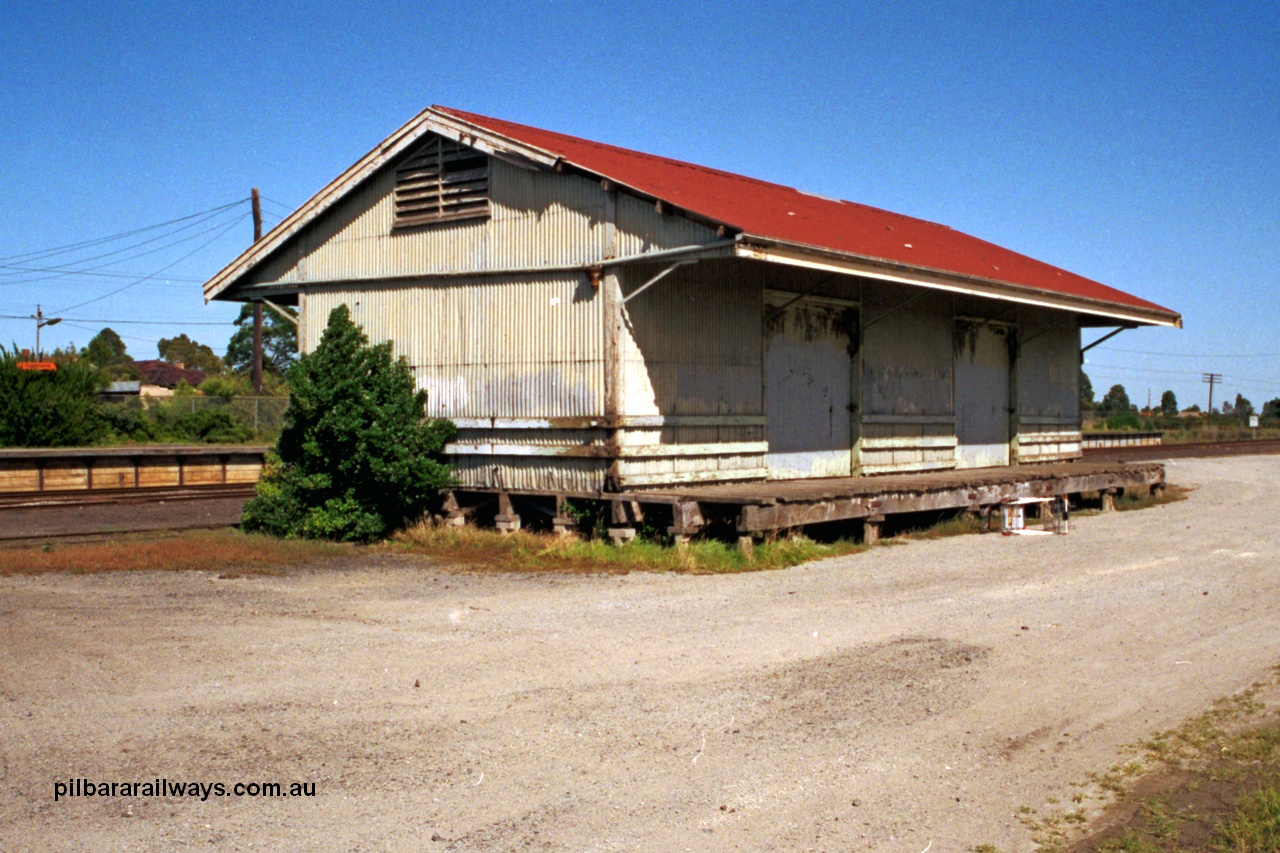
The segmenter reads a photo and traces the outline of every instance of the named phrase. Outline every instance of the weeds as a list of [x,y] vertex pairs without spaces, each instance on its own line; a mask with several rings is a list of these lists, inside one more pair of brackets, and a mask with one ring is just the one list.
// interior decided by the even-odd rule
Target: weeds
[[1219,827],[1217,839],[1222,849],[1231,853],[1257,853],[1280,850],[1280,779],[1274,779],[1244,798],[1229,821]]
[[1188,499],[1190,490],[1173,484],[1169,484],[1155,496],[1154,494],[1128,491],[1116,499],[1114,508],[1118,511],[1129,511],[1143,509],[1180,501]]
[[[1280,851],[1280,715],[1272,710],[1262,721],[1254,718],[1266,709],[1258,696],[1263,689],[1280,683],[1280,666],[1273,678],[1213,704],[1208,711],[1131,747],[1138,757],[1089,778],[1099,792],[1113,794],[1119,804],[1128,795],[1133,804],[1112,806],[1124,816],[1117,825],[1089,841],[1079,841],[1071,850],[1099,853],[1185,853],[1216,850],[1220,853],[1256,853]],[[1060,845],[1063,840],[1052,821],[1042,818],[1025,822],[1037,835],[1036,840]],[[1065,820],[1085,814],[1080,810]]]
[[558,537],[521,531],[508,535],[470,527],[448,527],[425,522],[400,533],[394,541],[412,551],[442,553],[454,561],[513,571],[573,571],[623,573],[634,570],[663,572],[726,573],[784,568],[813,560],[866,551],[866,546],[847,540],[821,543],[799,536],[762,542],[748,555],[718,540],[696,540],[683,547],[670,547],[640,538],[619,548],[598,539],[584,539],[577,536]]

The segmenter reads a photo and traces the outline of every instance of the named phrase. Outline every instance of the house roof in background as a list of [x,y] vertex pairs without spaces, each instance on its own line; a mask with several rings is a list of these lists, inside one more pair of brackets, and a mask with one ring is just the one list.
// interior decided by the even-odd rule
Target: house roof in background
[[204,371],[198,369],[181,367],[162,360],[145,360],[132,362],[133,366],[143,377],[147,383],[169,388],[173,388],[183,381],[193,388],[199,386],[207,377]]

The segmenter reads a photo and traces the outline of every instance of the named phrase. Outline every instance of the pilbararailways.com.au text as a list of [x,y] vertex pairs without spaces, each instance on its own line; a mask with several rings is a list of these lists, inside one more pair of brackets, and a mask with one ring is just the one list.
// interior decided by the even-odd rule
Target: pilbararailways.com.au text
[[144,797],[197,799],[204,801],[212,797],[316,797],[316,782],[238,782],[229,784],[220,782],[175,782],[162,777],[147,781],[103,782],[80,778],[54,782],[54,800],[82,797]]

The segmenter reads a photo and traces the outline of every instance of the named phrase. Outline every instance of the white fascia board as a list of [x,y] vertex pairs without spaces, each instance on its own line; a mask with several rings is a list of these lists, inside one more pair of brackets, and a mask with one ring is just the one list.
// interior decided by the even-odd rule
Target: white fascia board
[[1074,312],[1145,325],[1158,325],[1181,328],[1182,320],[1179,314],[1152,311],[1002,282],[898,264],[881,260],[782,243],[745,233],[734,251],[737,257],[795,266],[830,272],[851,274],[879,280]]
[[428,133],[435,133],[527,168],[554,167],[559,159],[556,155],[483,129],[427,107],[322,189],[202,286],[205,302],[215,299],[309,224],[344,197],[361,183]]

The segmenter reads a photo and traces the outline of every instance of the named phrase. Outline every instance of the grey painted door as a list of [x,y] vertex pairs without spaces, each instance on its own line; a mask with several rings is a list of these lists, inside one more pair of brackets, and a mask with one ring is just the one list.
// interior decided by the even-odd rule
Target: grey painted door
[[1009,465],[1009,402],[1010,368],[1007,327],[970,323],[960,321],[956,330],[955,396],[957,445],[956,460],[958,469]]
[[767,457],[768,476],[772,479],[842,477],[851,475],[852,455],[851,391],[852,361],[849,330],[857,323],[854,305],[830,299],[808,298],[795,299],[795,294],[769,292],[766,296],[764,350],[766,435],[769,446]]

